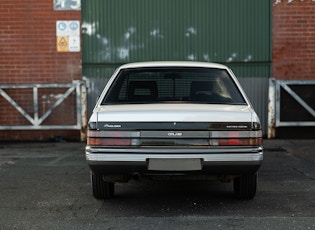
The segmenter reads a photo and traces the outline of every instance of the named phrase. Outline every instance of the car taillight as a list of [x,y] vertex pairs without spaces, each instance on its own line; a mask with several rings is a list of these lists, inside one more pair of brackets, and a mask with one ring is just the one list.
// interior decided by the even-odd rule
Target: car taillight
[[93,146],[131,146],[131,141],[130,139],[126,139],[108,138],[88,138],[87,144]]
[[94,146],[134,146],[139,145],[139,138],[140,134],[139,132],[121,131],[102,131],[88,130],[87,139],[87,145]]
[[218,140],[218,145],[221,146],[258,146],[262,145],[262,140],[261,138],[259,139],[222,139]]
[[[87,140],[87,144],[91,146],[113,147],[126,146],[173,146],[245,146],[262,146],[262,130],[234,131],[217,131],[201,132],[201,134],[196,131],[196,133],[188,132],[183,131],[177,137],[166,135],[173,132],[155,132],[153,131],[148,134],[142,132],[142,134],[138,131],[110,131],[88,130]],[[149,134],[154,136],[148,136]]]
[[258,146],[262,145],[262,131],[260,130],[257,130],[253,131],[219,131],[211,132],[211,134],[210,145],[221,146]]

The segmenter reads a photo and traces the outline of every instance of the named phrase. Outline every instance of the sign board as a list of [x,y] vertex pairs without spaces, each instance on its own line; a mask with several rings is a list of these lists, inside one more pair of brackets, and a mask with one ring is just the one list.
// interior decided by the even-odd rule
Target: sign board
[[68,42],[69,52],[80,52],[80,37],[78,36],[70,36]]
[[81,0],[53,0],[54,2],[54,10],[81,10]]
[[66,21],[57,21],[56,24],[56,35],[59,36],[68,36],[68,22]]
[[68,22],[69,32],[69,36],[80,36],[80,21],[70,21]]
[[57,51],[60,52],[80,52],[80,46],[81,48],[80,39],[80,21],[56,21],[56,26],[57,46]]
[[57,37],[57,51],[60,52],[68,52],[69,50],[69,38],[66,36],[59,36],[61,37]]

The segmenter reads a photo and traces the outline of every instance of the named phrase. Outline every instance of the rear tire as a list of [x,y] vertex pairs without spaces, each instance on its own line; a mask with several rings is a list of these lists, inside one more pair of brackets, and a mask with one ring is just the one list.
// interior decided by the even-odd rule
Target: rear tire
[[242,176],[238,178],[234,178],[233,182],[234,184],[234,193],[237,198],[242,199],[253,199],[255,196],[257,188],[258,175],[256,172],[255,174],[243,175]]
[[114,197],[114,183],[112,182],[108,182],[104,181],[102,175],[98,175],[92,172],[91,173],[91,179],[93,195],[96,199],[106,199]]

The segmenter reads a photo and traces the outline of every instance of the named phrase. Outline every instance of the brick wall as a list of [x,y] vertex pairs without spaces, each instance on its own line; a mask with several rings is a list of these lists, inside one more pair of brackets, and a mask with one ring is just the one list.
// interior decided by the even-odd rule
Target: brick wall
[[273,0],[273,76],[274,78],[286,80],[302,80],[315,79],[315,0]]
[[[38,84],[49,83],[70,83],[74,80],[79,80],[82,78],[81,69],[81,52],[57,52],[56,43],[56,20],[80,20],[81,16],[81,11],[54,11],[53,0],[1,0],[0,9],[0,85],[13,84],[29,84],[34,83]],[[0,141],[7,140],[48,140],[60,135],[65,139],[75,140],[80,139],[80,131],[64,131],[60,130],[56,131],[12,131],[7,130],[5,131],[0,131]],[[30,123],[7,102],[4,98],[0,96],[0,125],[26,125]],[[56,109],[50,118],[45,121],[47,125],[58,123],[63,124],[65,118],[70,119],[75,118],[76,107],[71,94],[70,99],[65,101],[65,104]],[[24,108],[27,113],[32,116],[34,114],[32,102],[33,101],[32,90],[5,90],[6,93]],[[39,105],[40,113],[43,114],[48,107],[47,96],[51,96],[57,98],[62,92],[58,91],[46,91],[45,95],[39,94],[41,100]],[[53,106],[54,101],[50,100]]]

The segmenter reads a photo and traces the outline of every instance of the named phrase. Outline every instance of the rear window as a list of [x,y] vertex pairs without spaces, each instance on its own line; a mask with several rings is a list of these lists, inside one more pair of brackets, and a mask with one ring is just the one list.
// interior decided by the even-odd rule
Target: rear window
[[168,67],[163,68],[151,68],[125,69],[119,72],[118,75],[104,98],[102,104],[148,103],[198,103],[225,104],[245,104],[245,101],[233,80],[226,70],[211,68],[198,68]]

